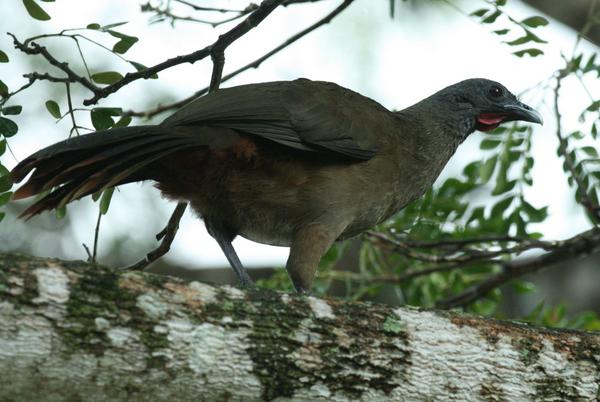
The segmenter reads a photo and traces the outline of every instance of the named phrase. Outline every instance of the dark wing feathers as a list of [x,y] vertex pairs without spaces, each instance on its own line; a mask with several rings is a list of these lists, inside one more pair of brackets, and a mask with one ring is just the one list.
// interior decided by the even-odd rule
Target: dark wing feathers
[[194,100],[164,121],[162,126],[187,126],[204,125],[225,127],[264,138],[294,148],[307,151],[329,151],[359,160],[367,160],[373,157],[378,151],[377,133],[371,132],[373,119],[389,118],[389,112],[379,104],[361,95],[332,83],[318,82],[302,79],[301,80],[253,84],[223,89]]
[[359,161],[371,159],[377,152],[387,123],[393,118],[390,112],[374,101],[335,84],[301,80],[253,84],[220,90],[197,99],[175,113],[158,126],[140,126],[117,128],[74,138],[60,142],[37,152],[20,162],[11,172],[13,182],[21,182],[32,170],[33,173],[27,182],[13,194],[13,199],[19,199],[52,189],[50,193],[26,210],[22,215],[30,217],[45,210],[61,206],[70,201],[115,185],[147,179],[144,167],[156,160],[176,151],[189,148],[215,145],[228,142],[227,135],[209,127],[222,127],[263,138],[296,149],[313,152],[329,152]]

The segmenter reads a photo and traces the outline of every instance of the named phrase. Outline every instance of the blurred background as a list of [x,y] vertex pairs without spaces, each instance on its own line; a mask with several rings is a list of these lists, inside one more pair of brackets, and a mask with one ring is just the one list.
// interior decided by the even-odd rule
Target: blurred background
[[[395,1],[392,17],[389,1],[358,0],[332,21],[266,61],[259,67],[224,83],[223,87],[253,82],[294,79],[298,77],[333,81],[372,98],[391,109],[402,109],[448,85],[467,78],[482,77],[500,81],[514,93],[524,93],[521,99],[539,110],[545,118],[544,127],[536,127],[531,151],[536,161],[532,174],[534,185],[525,189],[527,201],[536,206],[548,205],[549,219],[534,228],[548,239],[563,239],[592,227],[575,203],[556,152],[557,144],[551,101],[543,84],[565,63],[562,55],[571,53],[593,0],[548,1],[538,0],[509,0],[504,9],[517,21],[532,15],[544,15],[551,23],[537,31],[548,43],[540,46],[545,54],[537,57],[519,57],[491,31],[499,27],[480,24],[468,14],[487,5],[482,0],[446,1]],[[42,5],[53,19],[33,22],[20,1],[12,0],[0,4],[1,31],[14,33],[19,39],[97,23],[101,25],[129,21],[118,30],[141,38],[127,53],[127,58],[148,65],[204,47],[238,22],[226,23],[215,28],[203,23],[158,21],[152,12],[141,13],[141,5],[157,5],[161,3],[112,0],[59,0]],[[164,226],[176,204],[163,200],[150,183],[122,185],[114,195],[109,213],[102,218],[98,261],[104,265],[123,266],[135,262],[156,246],[155,236]],[[0,226],[0,250],[67,259],[87,259],[82,243],[92,247],[98,207],[89,197],[69,205],[67,216],[61,219],[49,212],[25,222],[15,218],[31,200],[10,203],[3,208],[7,214]],[[589,308],[600,313],[600,256],[595,255],[532,277],[541,290],[525,297],[506,298],[506,311],[510,316],[522,314],[542,299],[552,303],[566,301],[574,312]],[[64,86],[41,82],[14,100],[25,107],[18,118],[19,134],[9,140],[10,150],[2,156],[2,163],[10,168],[31,153],[66,137],[72,124],[66,118],[57,123],[45,109],[44,101],[53,100],[66,110]],[[206,233],[203,223],[187,211],[171,251],[151,267],[153,271],[212,281],[234,283],[234,278],[216,242]],[[340,2],[328,0],[279,8],[258,27],[232,45],[226,52],[225,74],[248,63],[331,11]],[[120,106],[127,110],[142,111],[183,98],[208,85],[212,66],[208,59],[193,65],[181,65],[160,73],[160,80],[139,80],[99,103],[103,106]],[[288,249],[261,245],[239,238],[233,243],[240,257],[254,277],[264,277],[285,264]],[[11,37],[0,35],[0,48],[12,57],[9,64],[0,64],[0,78],[11,88],[23,85],[22,73],[45,70],[43,60],[14,52]],[[567,80],[563,86],[562,106],[565,131],[577,130],[582,123],[577,117],[590,101],[580,83]],[[478,133],[467,139],[441,175],[438,183],[461,172],[465,164],[480,152]],[[84,43],[83,48],[95,71],[130,71],[128,64],[101,49]],[[77,50],[66,38],[43,41],[58,59],[77,60]],[[590,54],[598,51],[600,30],[594,29],[578,45],[578,50]],[[205,2],[231,8],[244,8],[249,2],[232,0]],[[338,264],[350,270],[356,263],[356,253],[350,252]],[[600,91],[598,77],[586,77],[586,86],[597,95]],[[89,94],[75,87],[73,95],[77,105]],[[90,128],[89,113],[80,113],[77,122]],[[110,44],[105,35],[98,35],[97,41]],[[150,122],[158,122],[166,116],[159,116]],[[147,123],[141,118],[133,124]],[[386,300],[385,291],[378,298]]]

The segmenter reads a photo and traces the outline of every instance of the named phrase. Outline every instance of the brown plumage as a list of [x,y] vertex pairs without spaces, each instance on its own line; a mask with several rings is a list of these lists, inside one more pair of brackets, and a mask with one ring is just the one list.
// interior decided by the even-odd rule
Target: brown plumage
[[187,200],[203,219],[211,235],[217,240],[242,283],[251,283],[230,243],[237,234],[262,243],[292,247],[286,267],[298,291],[310,289],[319,259],[334,241],[353,236],[388,218],[427,189],[465,137],[476,129],[486,130],[510,120],[542,121],[538,113],[520,102],[501,85],[490,80],[472,79],[453,85],[403,111],[392,113],[376,102],[335,84],[302,80],[247,85],[220,90],[191,102],[158,125],[118,128],[82,136],[57,143],[26,158],[11,173],[13,180],[18,183],[33,170],[31,177],[12,197],[20,199],[52,189],[50,193],[27,209],[22,216],[29,217],[106,188],[134,181],[153,180],[167,198]]

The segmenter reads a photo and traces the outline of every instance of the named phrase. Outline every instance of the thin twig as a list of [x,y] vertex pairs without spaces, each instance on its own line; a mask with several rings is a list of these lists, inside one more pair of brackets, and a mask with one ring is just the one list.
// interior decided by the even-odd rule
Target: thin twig
[[96,225],[94,233],[93,253],[92,254],[91,263],[96,263],[97,257],[97,253],[99,237],[99,233],[100,225],[102,217],[102,213],[103,212],[99,211]]
[[64,72],[70,82],[77,82],[94,93],[98,93],[101,89],[86,78],[79,75],[72,70],[66,62],[61,62],[51,55],[45,47],[34,42],[30,42],[29,46],[22,43],[17,39],[15,35],[9,33],[7,34],[13,38],[13,42],[16,48],[25,53],[31,55],[41,55],[52,65]]
[[70,116],[72,124],[72,129],[71,127],[69,138],[74,130],[75,131],[78,137],[80,135],[79,131],[79,127],[77,124],[75,119],[71,93],[70,88],[70,83],[66,83],[66,90],[68,106],[68,113]]
[[559,145],[558,152],[565,161],[565,165],[571,176],[574,180],[576,184],[576,190],[579,194],[579,202],[584,206],[595,225],[600,225],[600,206],[595,203],[588,194],[585,184],[576,169],[575,164],[568,151],[568,141],[562,134],[562,130],[561,119],[562,117],[559,106],[559,96],[562,80],[565,76],[566,72],[565,70],[560,70],[556,79],[556,85],[554,89],[554,112],[556,120],[556,135],[559,141]]

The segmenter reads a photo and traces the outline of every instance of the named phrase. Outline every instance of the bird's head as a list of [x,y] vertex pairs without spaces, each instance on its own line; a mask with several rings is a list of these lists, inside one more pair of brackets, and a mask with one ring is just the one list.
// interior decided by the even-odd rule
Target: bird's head
[[450,111],[460,117],[462,126],[468,131],[467,135],[475,130],[484,131],[489,131],[497,127],[502,123],[513,121],[525,121],[534,123],[543,124],[542,116],[534,109],[520,101],[500,83],[485,79],[469,79],[450,86],[438,92],[439,98],[450,107]]

